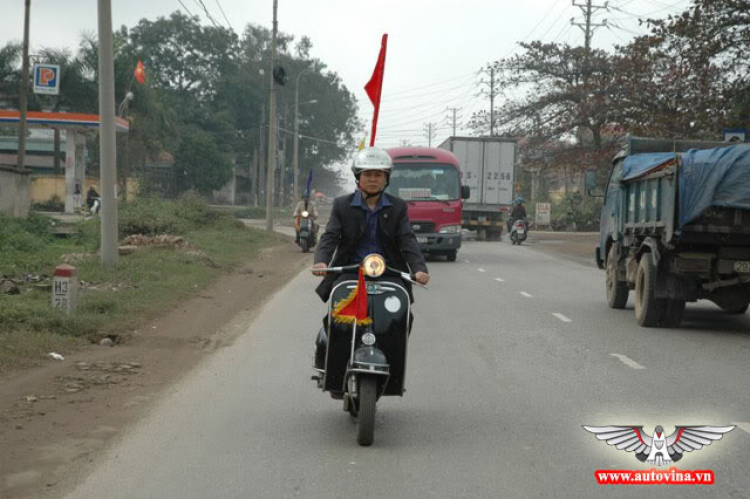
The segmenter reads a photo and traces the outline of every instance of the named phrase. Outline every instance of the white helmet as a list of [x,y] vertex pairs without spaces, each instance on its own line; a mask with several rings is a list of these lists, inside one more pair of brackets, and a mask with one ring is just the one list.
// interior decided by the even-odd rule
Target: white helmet
[[390,176],[393,167],[393,163],[390,156],[385,150],[376,148],[367,148],[360,151],[355,155],[353,164],[351,169],[357,179],[362,172],[368,170],[378,170],[383,171]]

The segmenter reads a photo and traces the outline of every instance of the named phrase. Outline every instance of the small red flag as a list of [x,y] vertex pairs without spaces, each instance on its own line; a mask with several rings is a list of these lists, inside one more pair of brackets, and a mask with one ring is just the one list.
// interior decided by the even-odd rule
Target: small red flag
[[388,35],[384,34],[382,38],[381,47],[377,63],[371,78],[364,88],[375,108],[372,126],[372,131],[370,143],[370,147],[374,146],[375,141],[381,96],[385,64],[387,44]]
[[134,74],[134,78],[138,81],[139,84],[144,84],[145,82],[145,75],[144,68],[143,64],[141,60],[139,60],[136,67]]
[[356,325],[369,325],[372,321],[368,316],[368,296],[362,267],[360,267],[357,287],[351,292],[347,298],[338,302],[332,314],[335,321],[341,323],[353,323],[356,321]]

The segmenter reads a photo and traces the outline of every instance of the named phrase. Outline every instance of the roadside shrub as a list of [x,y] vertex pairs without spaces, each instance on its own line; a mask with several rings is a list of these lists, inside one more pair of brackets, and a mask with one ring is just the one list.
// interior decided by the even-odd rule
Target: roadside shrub
[[0,215],[0,253],[19,252],[33,252],[42,249],[53,237],[50,231],[51,225],[51,219],[42,215],[31,213],[28,218],[24,219],[16,218]]
[[265,207],[248,207],[234,212],[234,217],[241,219],[264,219],[266,216],[266,211]]
[[182,235],[190,231],[209,226],[227,224],[231,223],[231,216],[211,209],[201,197],[192,192],[182,196],[176,201],[167,201],[154,197],[142,197],[121,206],[119,217],[119,230],[121,238],[129,235],[138,234],[148,235],[171,234]]
[[32,203],[32,209],[37,211],[41,211],[60,212],[64,211],[64,202],[56,193],[47,200],[43,202],[39,203]]
[[583,197],[578,193],[570,193],[561,200],[557,202],[553,203],[551,225],[554,230],[569,231],[595,231],[599,229],[600,214],[601,206],[601,199],[597,198],[587,198],[585,207],[583,204]]

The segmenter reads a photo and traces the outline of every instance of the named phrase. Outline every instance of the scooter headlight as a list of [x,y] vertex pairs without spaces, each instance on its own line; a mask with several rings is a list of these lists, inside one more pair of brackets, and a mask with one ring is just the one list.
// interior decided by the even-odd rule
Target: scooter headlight
[[374,253],[365,257],[363,264],[364,269],[365,273],[368,277],[376,278],[381,276],[385,272],[386,268],[386,264],[384,258],[379,254]]
[[303,218],[307,218],[309,216],[309,212],[307,211],[303,211],[301,214],[301,215]]

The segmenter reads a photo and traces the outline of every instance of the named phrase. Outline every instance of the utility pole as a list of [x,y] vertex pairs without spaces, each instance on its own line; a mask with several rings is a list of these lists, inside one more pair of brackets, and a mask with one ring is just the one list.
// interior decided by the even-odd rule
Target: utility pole
[[278,0],[273,0],[273,7],[272,55],[271,61],[270,82],[269,117],[269,143],[267,177],[266,208],[266,231],[273,231],[274,174],[277,164],[277,153],[278,141],[276,137],[277,133],[276,100],[276,93],[274,77],[274,71],[277,60],[277,42],[278,24],[277,20]]
[[428,139],[428,147],[431,147],[432,140],[435,136],[436,134],[435,127],[435,123],[428,123],[424,125],[425,127],[425,135]]
[[[600,23],[592,23],[592,15],[595,10],[606,9],[608,5],[608,1],[602,6],[592,4],[592,0],[586,0],[586,4],[578,4],[573,0],[571,5],[580,7],[586,20],[583,23],[577,22],[571,17],[571,24],[580,27],[584,33],[585,39],[585,55],[583,71],[584,94],[583,99],[584,110],[587,114],[588,108],[589,82],[591,70],[590,63],[591,41],[593,35],[593,31],[598,27],[608,26],[606,18]],[[579,190],[582,199],[583,207],[585,207],[585,171],[579,172]],[[579,128],[578,139],[579,145],[583,147],[583,139],[580,126]],[[587,121],[589,116],[586,116]]]
[[[592,0],[586,0],[586,4],[578,4],[573,0],[572,1],[572,5],[581,8],[586,21],[582,23],[574,21],[574,18],[571,18],[571,24],[581,28],[585,36],[585,52],[588,64],[588,57],[590,53],[590,48],[593,31],[598,27],[602,27],[607,26],[607,22],[606,18],[602,23],[592,23],[591,20],[594,10],[605,9],[609,6],[607,1],[603,6],[592,5]],[[587,76],[585,72],[583,76]]]
[[30,9],[30,0],[25,0],[24,35],[22,54],[22,69],[19,98],[20,115],[19,124],[19,139],[18,144],[17,167],[19,171],[23,171],[25,167],[26,132],[27,126],[27,97],[29,78],[29,41]]
[[114,71],[111,0],[98,0],[99,81],[100,143],[101,154],[100,159],[102,209],[101,216],[101,254],[102,262],[105,267],[114,266],[118,261],[118,231],[116,187],[116,157],[115,124]]
[[266,116],[265,99],[263,99],[261,111],[261,120],[259,130],[259,157],[257,183],[255,187],[256,193],[256,201],[255,206],[257,207],[265,203],[264,190],[263,186],[266,185],[266,173],[267,169],[266,148],[266,140],[264,132],[266,125]]
[[[296,203],[300,196],[299,189],[299,104],[299,81],[301,76],[307,71],[315,68],[314,64],[313,66],[302,69],[297,76],[296,80],[295,91],[294,130],[293,155],[293,195],[292,204]],[[310,103],[318,102],[314,100],[309,102]]]
[[452,124],[452,136],[456,136],[457,122],[457,113],[461,108],[454,107],[453,108],[449,108],[445,109],[452,112],[452,119],[450,116],[446,116],[446,120],[448,120],[449,124]]
[[489,75],[490,79],[489,83],[484,81],[480,82],[489,85],[490,109],[490,136],[494,136],[495,120],[494,101],[497,93],[495,77],[496,69],[495,65],[491,65],[482,71]]

